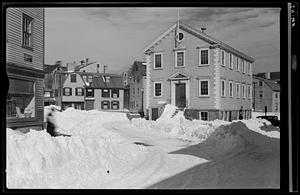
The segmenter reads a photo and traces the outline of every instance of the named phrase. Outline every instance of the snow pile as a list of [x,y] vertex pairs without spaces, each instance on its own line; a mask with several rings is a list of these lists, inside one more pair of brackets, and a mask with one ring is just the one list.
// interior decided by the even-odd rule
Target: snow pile
[[228,157],[239,153],[243,151],[247,151],[247,149],[252,148],[262,147],[263,148],[272,147],[275,145],[279,146],[278,141],[280,140],[264,136],[259,133],[249,130],[247,126],[241,121],[233,122],[228,125],[222,125],[215,129],[211,135],[204,141],[197,146],[199,150],[203,152],[211,158],[217,158],[225,156]]
[[123,138],[116,134],[111,132],[106,132],[100,136],[93,136],[51,137],[45,130],[41,131],[30,130],[30,132],[25,134],[7,128],[7,167],[6,171],[7,175],[7,184],[8,188],[28,188],[32,187],[45,188],[69,188],[92,185],[91,180],[97,179],[99,183],[108,179],[109,177],[117,175],[125,171],[133,165],[140,162],[147,148],[130,143],[128,143]]
[[[195,120],[191,121],[186,119],[183,111],[178,111],[176,106],[167,104],[164,108],[162,115],[155,121],[148,121],[144,119],[132,119],[131,123],[132,125],[141,129],[153,130],[161,132],[173,137],[183,139],[188,141],[197,142],[202,142],[211,135],[214,130],[222,125],[228,125],[232,123],[227,121],[221,120],[207,121],[199,120]],[[272,131],[266,132],[259,128],[265,125],[271,125],[271,123],[265,119],[259,119],[256,118],[248,120],[237,120],[232,122],[240,121],[246,124],[247,127],[251,130],[267,136],[276,138],[280,138],[280,132],[276,131]]]
[[270,125],[272,124],[268,121],[264,119],[253,118],[251,119],[245,120],[241,120],[250,130],[254,131],[266,136],[276,138],[280,138],[280,132],[278,131],[265,131],[261,130],[261,127],[266,125]]
[[[256,118],[258,116],[265,116],[265,112],[252,112],[252,118]],[[269,116],[274,115],[278,117],[278,120],[280,120],[280,112],[267,112],[267,116]]]
[[179,111],[177,107],[173,105],[167,104],[164,108],[162,115],[155,121],[148,121],[144,119],[132,119],[131,124],[141,129],[153,130],[158,131],[172,137],[181,139],[194,142],[200,142],[206,139],[215,129],[221,125],[227,124],[231,123],[224,121],[220,120],[210,121],[195,120],[191,121],[186,119],[183,111]]
[[101,134],[105,129],[103,126],[104,123],[116,121],[129,121],[125,113],[109,112],[104,112],[96,110],[84,111],[86,110],[77,110],[73,108],[69,108],[62,112],[54,112],[53,114],[55,122],[54,122],[58,127],[58,131],[62,133],[74,135],[92,135]]

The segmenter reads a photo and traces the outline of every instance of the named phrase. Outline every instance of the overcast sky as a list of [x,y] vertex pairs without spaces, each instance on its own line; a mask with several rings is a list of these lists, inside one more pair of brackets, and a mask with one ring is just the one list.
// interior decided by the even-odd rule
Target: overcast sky
[[[53,64],[58,60],[62,60],[64,64],[67,62],[79,61],[86,58],[89,58],[102,64],[108,65],[108,72],[120,72],[127,69],[136,60],[141,61],[145,60],[143,49],[177,21],[177,8],[158,8],[160,7],[134,8],[117,7],[111,8],[45,8],[45,64]],[[280,43],[279,20],[280,8],[180,8],[180,19],[185,23],[198,29],[204,26],[207,28],[206,33],[215,38],[227,44],[256,59],[253,72],[280,71]]]

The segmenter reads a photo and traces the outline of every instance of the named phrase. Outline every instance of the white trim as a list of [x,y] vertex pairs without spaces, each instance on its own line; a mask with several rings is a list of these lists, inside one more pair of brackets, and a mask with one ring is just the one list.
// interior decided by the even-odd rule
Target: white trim
[[[234,85],[233,81],[229,81],[229,97],[234,97],[233,92],[234,91],[233,88],[234,88],[233,85]],[[232,86],[230,91],[230,83]],[[230,95],[230,93],[231,93],[231,94]]]
[[213,85],[215,97],[215,109],[220,109],[220,78],[220,73],[219,56],[219,48],[217,48],[213,50],[214,54],[213,56],[214,64],[214,83]]
[[[247,87],[248,99],[252,99],[252,86],[251,85],[247,85]],[[250,88],[250,92],[249,90]],[[249,92],[251,93],[248,93]]]
[[240,99],[240,92],[241,94],[240,87],[240,83],[238,82],[236,82],[236,95],[237,99]]
[[174,31],[174,29],[177,25],[177,23],[176,23],[169,28],[169,29],[162,34],[156,39],[147,46],[144,50],[144,52],[145,52],[153,46],[153,45],[164,37],[168,35],[173,29]]
[[239,57],[236,56],[236,65],[235,63],[236,67],[236,69],[239,73],[240,69],[240,61]]
[[[154,53],[153,56],[153,69],[155,70],[159,69],[163,69],[163,53],[161,52],[156,52],[158,53]],[[155,56],[157,55],[161,55],[161,67],[156,67],[156,63]]]
[[[153,82],[153,97],[162,97],[163,95],[163,82],[159,81],[155,82]],[[161,95],[160,96],[156,96],[155,93],[155,84],[159,84],[157,83],[161,84]]]
[[[229,68],[232,69],[233,69],[233,56],[234,58],[233,54],[229,53]],[[231,58],[231,62],[230,60]]]
[[252,75],[252,63],[248,62],[248,75]]
[[[199,79],[198,82],[198,96],[201,97],[209,97],[210,95],[210,83],[209,79]],[[208,94],[206,95],[202,95],[201,92],[201,81],[207,81],[208,83]]]
[[[198,66],[201,66],[210,65],[210,49],[208,48],[199,48],[198,59]],[[201,64],[201,51],[206,51],[207,49],[208,53],[208,63],[206,64]]]
[[[221,79],[221,97],[226,97],[226,80],[225,79]],[[222,94],[223,90],[222,92],[222,84],[224,81],[224,94]]]
[[[180,83],[185,83],[186,85],[186,99],[187,105],[186,103],[186,108],[190,108],[190,87],[189,80],[181,80]],[[171,83],[171,103],[172,105],[176,105],[175,96],[176,96],[175,92],[176,93],[175,87],[176,85],[179,81],[177,80],[172,80]]]
[[242,84],[242,98],[245,99],[246,99],[246,88],[245,84]]
[[[185,50],[176,50],[175,53],[175,68],[178,68],[185,67]],[[179,52],[183,52],[183,66],[177,66],[177,53]]]
[[[226,52],[224,50],[220,50],[221,55],[220,56],[221,58],[220,63],[221,66],[226,66]],[[222,61],[223,58],[222,57],[224,57],[224,64]]]
[[203,120],[201,114],[202,113],[207,113],[207,122],[209,119],[209,112],[207,111],[200,111],[199,114],[199,119],[202,120]]
[[245,60],[241,59],[242,65],[242,73],[245,74],[246,72],[246,70],[245,67],[246,69],[245,64]]

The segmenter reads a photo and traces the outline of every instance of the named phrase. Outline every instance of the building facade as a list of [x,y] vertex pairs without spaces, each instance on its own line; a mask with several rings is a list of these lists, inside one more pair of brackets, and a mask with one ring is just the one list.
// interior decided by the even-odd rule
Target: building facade
[[75,72],[73,73],[71,73],[67,74],[66,78],[63,85],[62,92],[62,109],[65,109],[69,107],[73,107],[76,109],[84,110],[85,106],[85,99],[84,95],[85,84],[80,75]]
[[273,80],[262,78],[264,77],[253,76],[253,107],[254,111],[258,111],[264,112],[266,108],[268,112],[280,112],[280,86],[278,82]]
[[79,74],[84,82],[85,88],[85,98],[84,96],[85,104],[85,109],[88,110],[96,109],[101,110],[120,111],[124,111],[124,87],[121,76],[113,74],[95,73],[80,72]]
[[130,104],[129,102],[130,108],[129,106],[130,111],[139,112],[143,111],[144,91],[144,78],[146,75],[146,65],[142,62],[138,61],[134,61],[133,65],[132,66],[129,70],[128,72],[128,76],[130,96]]
[[39,130],[44,128],[44,112],[43,91],[44,73],[43,69],[44,63],[44,8],[8,8],[6,11],[6,69],[9,81],[9,89],[6,100],[6,122],[8,128],[17,129],[21,131],[27,132],[30,128]]
[[62,66],[61,61],[57,61],[55,65],[44,65],[45,76],[44,81],[44,106],[47,106],[52,104],[54,105],[61,106],[62,104],[62,100],[63,84],[65,80],[67,75],[66,70],[67,72],[67,67]]
[[159,117],[159,111],[162,105],[168,103],[175,105],[180,108],[185,110],[186,118],[208,120],[221,119],[230,121],[238,118],[239,112],[242,106],[242,113],[244,118],[251,118],[252,93],[252,65],[254,59],[233,48],[228,45],[205,34],[181,22],[175,24],[144,49],[147,63],[146,78],[146,98],[145,105],[147,114],[150,119],[154,120]]

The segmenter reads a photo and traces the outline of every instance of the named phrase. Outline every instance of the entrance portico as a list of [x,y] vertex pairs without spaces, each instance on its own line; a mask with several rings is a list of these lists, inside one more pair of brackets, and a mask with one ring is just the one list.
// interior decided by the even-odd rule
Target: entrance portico
[[176,106],[179,108],[189,108],[190,106],[190,82],[189,84],[190,77],[183,73],[177,72],[177,73],[170,76],[168,80],[172,81],[171,82],[171,104]]

